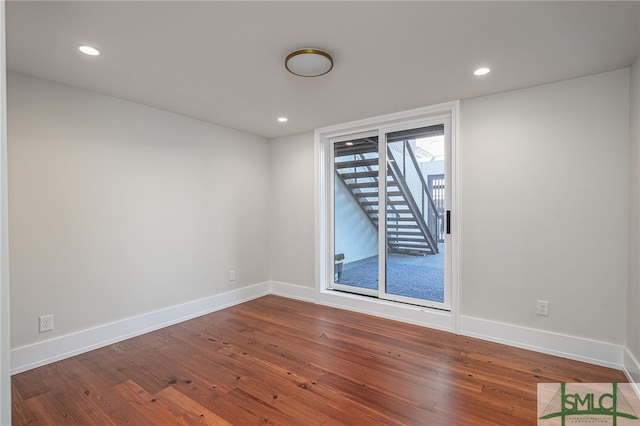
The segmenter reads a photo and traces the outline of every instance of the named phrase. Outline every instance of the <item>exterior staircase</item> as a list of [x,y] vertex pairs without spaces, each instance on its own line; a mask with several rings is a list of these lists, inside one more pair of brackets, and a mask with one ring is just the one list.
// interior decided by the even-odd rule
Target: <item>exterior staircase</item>
[[[418,255],[438,254],[438,214],[411,147],[405,142],[402,169],[396,160],[397,152],[387,148],[387,171],[386,175],[387,195],[387,244],[390,252]],[[334,164],[336,176],[349,191],[375,227],[379,228],[378,204],[379,200],[378,161],[378,145],[377,138],[366,138],[358,140],[334,144]],[[421,195],[420,200],[416,201],[416,189],[412,192],[403,172],[410,166],[415,167],[414,173],[420,176]]]

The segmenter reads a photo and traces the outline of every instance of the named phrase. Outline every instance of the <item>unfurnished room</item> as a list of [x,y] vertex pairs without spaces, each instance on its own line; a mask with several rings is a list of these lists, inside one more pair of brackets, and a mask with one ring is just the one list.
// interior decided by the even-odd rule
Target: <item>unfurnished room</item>
[[0,425],[491,425],[640,424],[640,1],[10,1],[0,4]]

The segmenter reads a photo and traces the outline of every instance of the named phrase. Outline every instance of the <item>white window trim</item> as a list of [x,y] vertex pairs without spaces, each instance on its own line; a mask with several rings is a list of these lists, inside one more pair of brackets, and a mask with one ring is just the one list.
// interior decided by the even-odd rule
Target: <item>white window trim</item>
[[[459,334],[459,322],[460,218],[459,114],[459,100],[435,105],[316,129],[314,133],[315,169],[315,224],[316,254],[315,273],[316,303],[364,313],[452,332]],[[327,289],[327,284],[331,274],[330,261],[332,242],[328,232],[331,216],[327,193],[329,180],[327,174],[329,169],[326,165],[330,155],[326,148],[328,139],[377,129],[382,126],[388,127],[397,123],[436,117],[449,114],[451,118],[451,181],[452,186],[451,209],[451,243],[449,249],[451,253],[451,311],[445,311],[405,304]]]

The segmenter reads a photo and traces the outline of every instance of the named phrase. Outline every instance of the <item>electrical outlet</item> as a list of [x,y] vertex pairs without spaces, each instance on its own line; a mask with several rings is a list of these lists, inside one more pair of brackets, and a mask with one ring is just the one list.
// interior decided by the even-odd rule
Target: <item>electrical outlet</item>
[[47,315],[39,317],[39,332],[44,332],[53,330],[53,325],[54,316],[52,315]]
[[549,302],[547,301],[539,300],[537,301],[536,314],[539,315],[544,316],[548,316],[549,314]]
[[235,281],[236,279],[236,271],[234,270],[230,270],[229,273],[229,281]]

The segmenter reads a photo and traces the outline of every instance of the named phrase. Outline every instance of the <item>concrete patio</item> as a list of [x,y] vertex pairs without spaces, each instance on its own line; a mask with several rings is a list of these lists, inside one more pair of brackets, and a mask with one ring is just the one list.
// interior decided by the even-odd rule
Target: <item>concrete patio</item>
[[[439,302],[444,302],[444,253],[441,246],[440,253],[434,255],[416,256],[394,253],[387,254],[387,269],[386,292],[391,294]],[[338,283],[363,288],[378,289],[378,255],[357,261],[344,264],[342,274]]]

